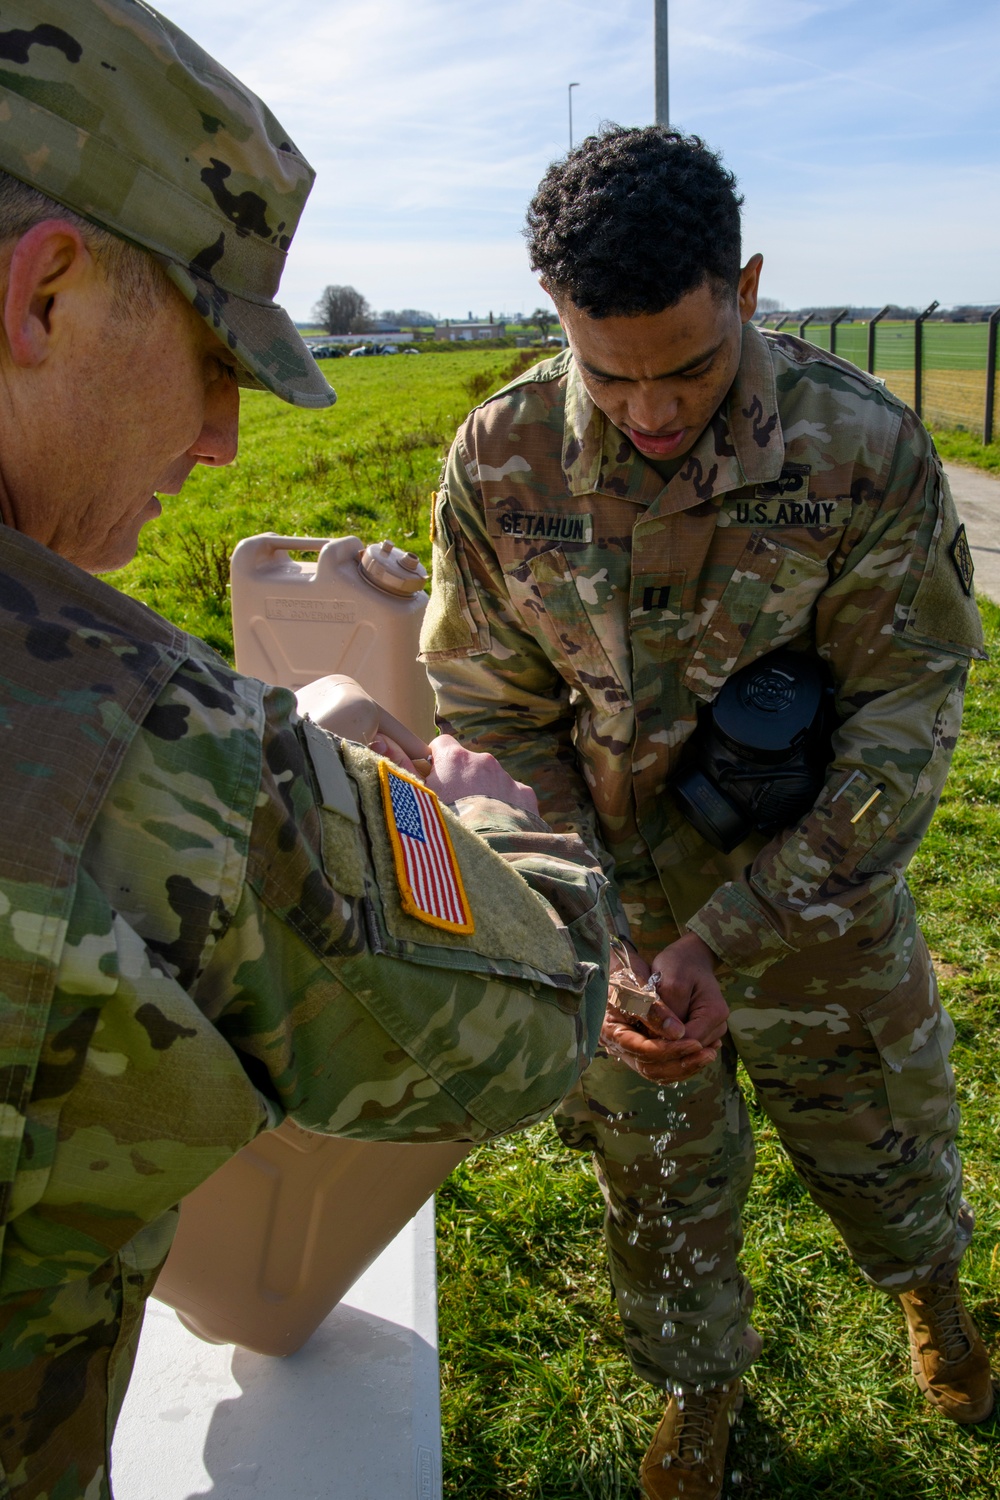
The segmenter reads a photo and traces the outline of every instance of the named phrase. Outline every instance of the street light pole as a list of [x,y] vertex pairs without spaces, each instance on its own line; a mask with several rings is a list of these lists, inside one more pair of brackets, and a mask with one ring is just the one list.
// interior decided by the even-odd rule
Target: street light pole
[[654,0],[654,58],[655,80],[655,124],[669,126],[669,79],[668,56],[668,0]]
[[572,92],[573,88],[578,87],[580,83],[572,82],[568,86],[568,103],[569,125],[569,149],[573,150],[573,122],[572,99]]

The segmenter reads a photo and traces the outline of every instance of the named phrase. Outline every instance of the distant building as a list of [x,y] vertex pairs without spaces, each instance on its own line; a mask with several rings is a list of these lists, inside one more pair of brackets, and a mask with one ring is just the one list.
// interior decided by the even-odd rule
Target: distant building
[[443,326],[439,325],[435,332],[435,338],[453,341],[469,341],[504,337],[506,332],[506,322],[470,320],[463,322],[448,322]]
[[413,342],[414,336],[412,329],[391,331],[376,324],[370,331],[346,334],[322,334],[306,336],[305,342],[309,345],[318,344],[323,345],[332,344],[355,345],[375,342],[396,344]]

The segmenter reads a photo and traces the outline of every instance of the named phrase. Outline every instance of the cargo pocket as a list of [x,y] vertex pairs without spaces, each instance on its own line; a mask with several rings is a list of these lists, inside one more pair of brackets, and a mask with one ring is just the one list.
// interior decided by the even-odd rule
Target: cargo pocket
[[705,701],[713,700],[738,664],[744,665],[795,640],[808,622],[815,600],[830,578],[825,560],[792,551],[761,532],[753,532],[733,570],[722,594],[713,609],[711,600],[697,603],[707,616],[683,679],[686,688]]
[[896,1150],[907,1156],[916,1155],[931,1138],[954,1129],[957,1119],[955,1084],[948,1057],[954,1037],[953,1023],[941,1005],[931,960],[920,938],[907,974],[893,990],[859,1012],[879,1054],[892,1128],[896,1138]]
[[[562,675],[602,712],[615,712],[627,705],[630,699],[623,677],[609,657],[579,593],[574,574],[562,549],[554,546],[525,561],[507,577],[512,599],[517,603],[518,595],[523,596],[522,610],[535,620],[534,631],[542,630],[547,638],[550,652]],[[538,619],[537,600],[544,608],[544,619]]]

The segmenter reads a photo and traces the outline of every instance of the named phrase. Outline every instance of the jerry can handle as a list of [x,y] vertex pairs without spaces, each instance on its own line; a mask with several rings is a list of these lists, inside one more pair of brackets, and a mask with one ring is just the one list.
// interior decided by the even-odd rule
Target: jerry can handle
[[257,543],[259,551],[274,552],[281,551],[292,552],[321,551],[331,539],[327,538],[290,537],[268,534],[250,539]]
[[257,571],[266,567],[279,552],[321,551],[329,542],[330,538],[298,538],[269,533],[263,533],[241,539],[234,550],[230,562],[231,575],[251,576]]

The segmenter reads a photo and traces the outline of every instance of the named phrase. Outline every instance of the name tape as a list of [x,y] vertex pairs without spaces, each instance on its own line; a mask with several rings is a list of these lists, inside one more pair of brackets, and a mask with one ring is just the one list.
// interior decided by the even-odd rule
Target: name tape
[[558,511],[530,511],[495,508],[488,511],[488,530],[491,537],[522,541],[550,540],[589,543],[593,538],[592,516],[588,513],[569,513]]

